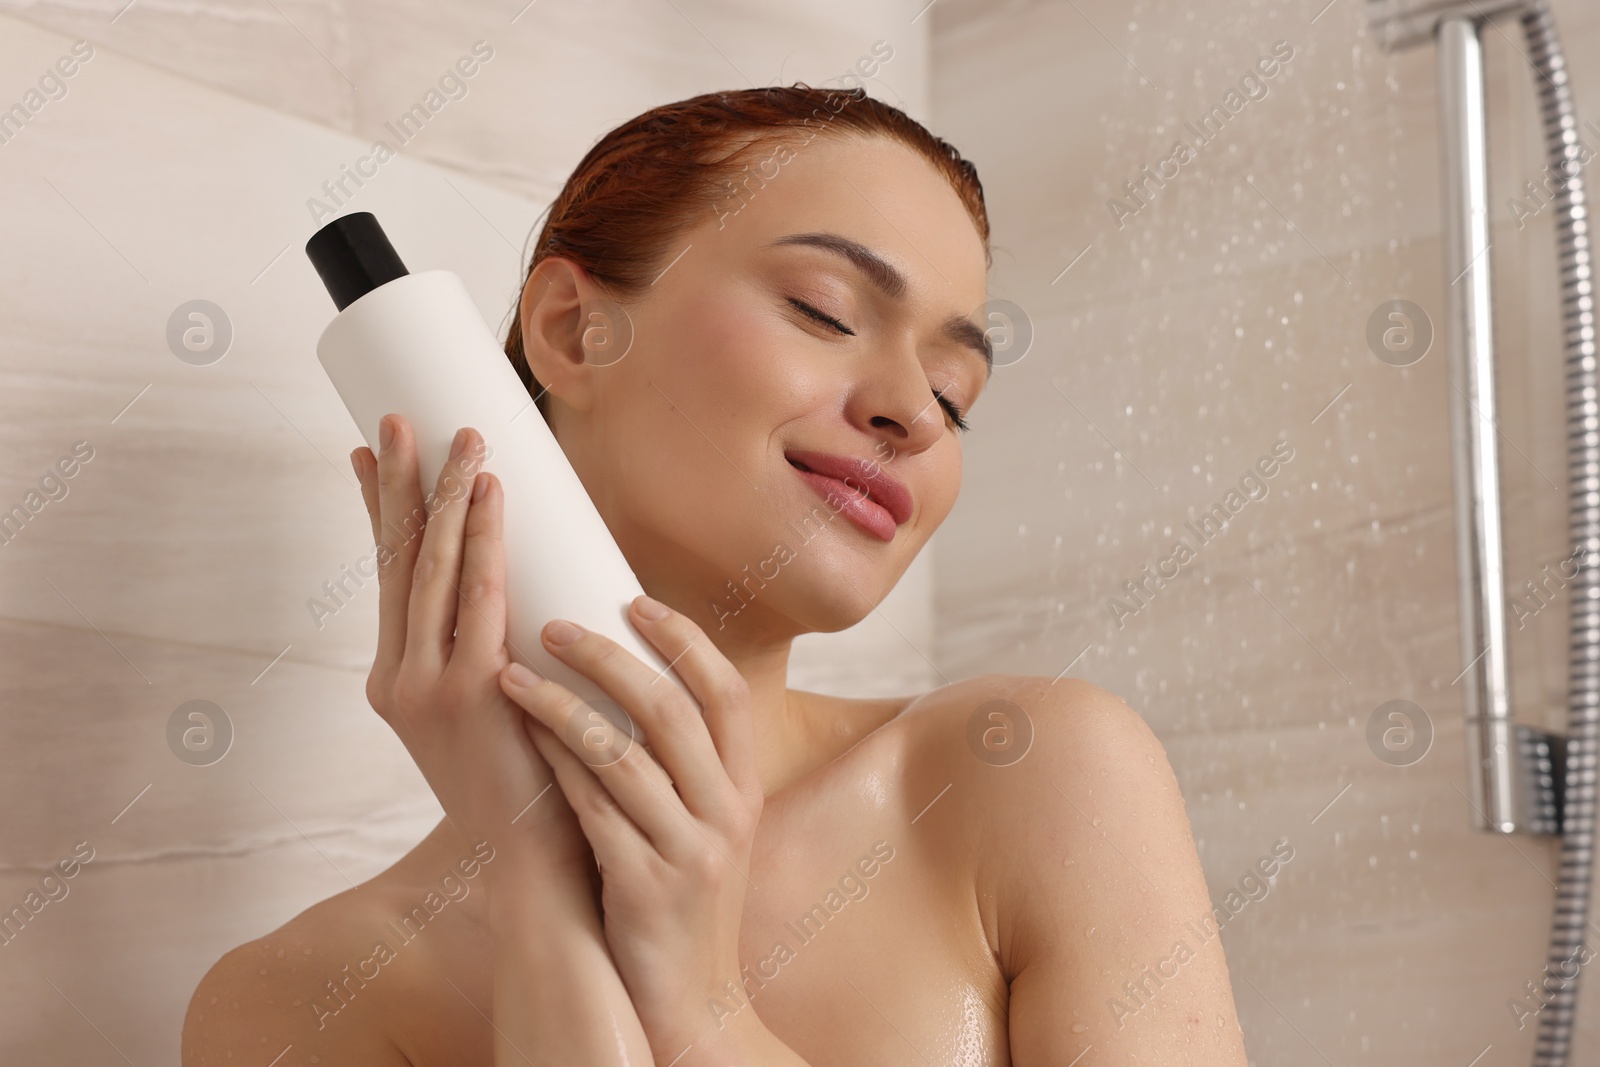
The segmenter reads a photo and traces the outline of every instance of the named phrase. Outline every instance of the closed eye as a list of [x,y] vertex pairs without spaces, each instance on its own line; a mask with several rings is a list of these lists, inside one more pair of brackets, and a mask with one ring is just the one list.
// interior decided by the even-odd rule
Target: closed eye
[[821,312],[814,307],[800,300],[790,297],[788,302],[806,315],[816,320],[824,323],[845,334],[854,336],[854,331],[832,317]]
[[[787,297],[788,302],[803,314],[844,334],[854,336],[854,331],[836,319],[827,315],[806,302],[792,297]],[[957,429],[964,432],[971,428],[965,420],[963,412],[936,390],[932,392],[952,420]]]
[[958,430],[963,431],[970,429],[970,425],[964,419],[963,412],[937,391],[933,391],[935,395],[951,417]]

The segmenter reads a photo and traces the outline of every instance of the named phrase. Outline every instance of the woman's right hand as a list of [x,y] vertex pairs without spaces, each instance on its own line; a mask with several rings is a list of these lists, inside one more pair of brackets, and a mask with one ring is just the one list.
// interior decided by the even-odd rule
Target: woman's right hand
[[378,648],[366,686],[367,700],[402,740],[456,828],[472,847],[487,840],[496,852],[484,869],[492,907],[499,892],[518,901],[556,901],[596,908],[593,852],[551,769],[529,738],[527,713],[503,691],[499,676],[507,664],[502,489],[496,476],[477,470],[485,450],[482,435],[463,428],[429,498],[421,496],[414,435],[406,419],[391,413],[381,422],[380,456],[363,445],[352,453],[378,550],[380,595]]

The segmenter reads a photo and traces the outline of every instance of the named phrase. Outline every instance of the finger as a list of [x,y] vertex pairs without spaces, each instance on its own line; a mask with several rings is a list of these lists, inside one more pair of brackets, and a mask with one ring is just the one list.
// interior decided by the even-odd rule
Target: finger
[[472,498],[467,511],[456,620],[456,638],[451,653],[451,664],[461,661],[470,668],[480,669],[483,664],[498,661],[496,667],[503,665],[506,617],[503,535],[503,491],[498,479],[489,472],[479,472],[473,481]]
[[443,670],[454,639],[463,549],[462,538],[471,486],[478,455],[466,446],[479,434],[465,427],[455,434],[450,455],[439,471],[435,489],[424,505],[427,515],[415,567],[409,605],[407,655],[426,676],[434,676]]
[[601,633],[577,627],[580,633],[571,643],[558,645],[548,641],[548,627],[543,635],[546,647],[562,661],[600,686],[610,697],[634,716],[651,742],[651,753],[670,777],[689,812],[702,819],[712,819],[736,799],[729,796],[731,782],[695,701],[632,653]]
[[500,673],[503,691],[562,742],[562,747],[585,767],[614,804],[651,843],[654,849],[670,860],[685,853],[691,818],[663,769],[626,730],[566,688],[548,680],[527,687],[513,680],[509,668]]
[[374,544],[378,542],[380,535],[380,505],[378,481],[376,475],[377,460],[368,447],[363,445],[354,450],[352,455],[363,497],[369,517]]
[[[746,796],[761,796],[761,786],[756,762],[748,683],[692,619],[642,594],[629,604],[636,627],[667,660],[702,707],[701,719],[727,777]],[[661,619],[651,619],[639,610],[645,604],[656,605],[667,612]]]
[[427,516],[421,500],[414,447],[406,447],[412,436],[407,420],[391,413],[380,420],[380,427],[388,426],[394,434],[386,447],[380,439],[376,478],[379,501],[379,637],[373,672],[389,678],[395,675],[404,656],[412,578],[421,535]]
[[528,717],[527,731],[538,752],[551,767],[567,805],[572,809],[597,861],[602,868],[617,869],[624,865],[632,865],[654,846],[619,806],[585,761],[578,757],[541,723]]

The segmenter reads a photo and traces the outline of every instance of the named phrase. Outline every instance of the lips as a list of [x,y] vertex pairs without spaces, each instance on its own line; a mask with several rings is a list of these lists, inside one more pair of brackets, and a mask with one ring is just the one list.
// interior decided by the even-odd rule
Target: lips
[[[910,519],[914,510],[914,498],[903,484],[886,473],[878,463],[849,456],[798,450],[785,451],[785,458],[801,472],[814,474],[843,483],[845,492],[858,499],[864,491],[869,500],[887,513],[894,526],[902,525]],[[874,529],[881,538],[887,532],[886,540],[893,536],[893,530]]]

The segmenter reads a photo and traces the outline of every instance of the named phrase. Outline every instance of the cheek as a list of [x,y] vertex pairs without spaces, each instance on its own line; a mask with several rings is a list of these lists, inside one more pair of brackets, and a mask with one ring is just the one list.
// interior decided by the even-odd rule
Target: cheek
[[774,323],[730,297],[722,300],[709,293],[701,297],[675,296],[667,314],[650,320],[628,358],[635,360],[618,392],[626,392],[626,402],[613,405],[617,423],[612,432],[634,442],[635,451],[664,449],[676,461],[691,461],[701,466],[708,455],[715,459],[719,448],[732,457],[732,448],[741,446],[749,425],[763,421],[763,411],[774,402],[773,384],[781,379],[784,359],[774,357]]
[[[619,498],[616,505],[630,513],[634,522],[670,540],[696,544],[714,557],[753,550],[742,542],[752,537],[768,550],[769,530],[757,517],[772,505],[768,492],[776,476],[785,426],[814,408],[827,368],[820,360],[805,361],[805,340],[796,328],[734,293],[723,298],[675,299],[669,316],[653,322],[627,358],[639,357],[609,403],[606,453]],[[718,534],[708,534],[707,515],[719,515]]]
[[[917,477],[918,510],[914,523],[920,547],[947,518],[958,498],[962,477],[962,453],[959,444],[952,438],[939,443],[918,458],[919,473]],[[891,462],[884,468],[889,472],[903,478],[910,478]]]
[[831,397],[844,383],[837,355],[774,310],[763,299],[736,287],[679,306],[658,371],[662,386],[681,410],[672,414],[688,434],[678,446],[703,467],[714,462],[721,472],[707,481],[716,487],[729,477],[750,488],[741,471],[760,485],[794,425],[829,409]]
[[[938,465],[937,477],[932,481],[936,487],[930,494],[930,504],[941,509],[935,514],[940,524],[953,508],[959,493],[963,474],[963,458],[961,449],[956,441],[952,440],[948,442],[948,453]],[[935,513],[930,505],[929,524],[933,525]]]
[[696,376],[701,392],[710,400],[782,409],[816,392],[827,369],[825,349],[771,309],[735,292],[727,301],[703,306],[694,326],[685,332],[697,342],[680,356],[679,365]]

